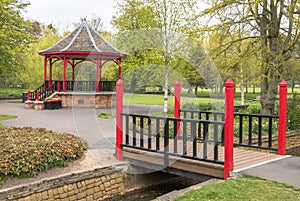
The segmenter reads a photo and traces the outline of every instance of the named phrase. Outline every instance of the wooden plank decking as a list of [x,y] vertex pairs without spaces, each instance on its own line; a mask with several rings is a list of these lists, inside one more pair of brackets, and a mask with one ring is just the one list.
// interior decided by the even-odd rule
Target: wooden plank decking
[[[202,174],[219,178],[223,178],[223,165],[204,161],[195,160],[171,156],[170,157],[169,167],[198,174]],[[273,153],[269,153],[252,150],[248,150],[241,148],[234,148],[234,171],[246,168],[253,165],[282,157],[282,156]],[[127,147],[123,147],[123,154],[124,158],[125,158],[147,164],[154,164],[163,167],[164,161],[163,154],[159,153],[142,150]],[[218,145],[218,156],[219,160],[224,161],[224,147]],[[208,144],[207,153],[209,159],[213,159],[214,155],[213,148],[212,144]],[[203,144],[198,142],[197,145],[197,156],[202,157],[203,153]],[[193,156],[192,147],[192,142],[188,141],[187,148],[187,156]],[[178,139],[177,148],[177,153],[182,154],[183,150],[182,141]],[[174,141],[169,139],[169,152],[173,153],[174,149]],[[160,141],[160,150],[163,151],[164,149],[163,145],[164,145],[163,141]],[[148,148],[148,144],[144,142],[144,148]],[[151,145],[152,149],[155,149],[155,145],[153,142]]]

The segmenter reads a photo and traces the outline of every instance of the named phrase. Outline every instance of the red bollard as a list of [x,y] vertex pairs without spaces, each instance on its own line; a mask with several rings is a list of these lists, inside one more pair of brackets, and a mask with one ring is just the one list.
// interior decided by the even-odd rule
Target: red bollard
[[278,132],[278,154],[281,155],[286,155],[286,115],[287,97],[287,89],[288,85],[286,81],[284,80],[278,85],[280,86],[279,93],[280,96],[279,101],[279,113]]
[[121,114],[123,111],[123,84],[121,79],[119,79],[116,84],[116,158],[119,160],[123,160],[122,148],[121,146],[123,139],[123,123]]
[[31,99],[31,94],[30,89],[28,89],[27,96],[27,100],[30,101]]
[[[174,87],[174,117],[176,118],[180,118],[180,110],[179,112],[180,108],[180,87],[181,89],[180,82],[178,81],[176,81]],[[177,125],[177,138],[180,138],[180,123],[178,120]]]
[[225,115],[224,136],[224,150],[225,148],[224,155],[224,179],[226,179],[230,177],[230,171],[232,171],[234,167],[233,162],[233,143],[234,125],[233,127],[234,121],[234,87],[235,85],[233,81],[229,78],[225,83]]

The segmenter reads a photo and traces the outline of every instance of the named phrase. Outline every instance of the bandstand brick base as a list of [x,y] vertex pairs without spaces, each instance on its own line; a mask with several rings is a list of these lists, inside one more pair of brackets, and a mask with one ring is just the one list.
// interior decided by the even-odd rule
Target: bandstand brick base
[[113,106],[113,100],[115,96],[115,92],[58,92],[55,94],[62,98],[62,107],[85,107],[104,108],[109,108]]

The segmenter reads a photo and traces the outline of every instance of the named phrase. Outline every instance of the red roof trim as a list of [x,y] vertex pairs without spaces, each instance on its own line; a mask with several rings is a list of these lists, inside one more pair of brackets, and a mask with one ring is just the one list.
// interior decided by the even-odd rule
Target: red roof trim
[[82,56],[91,55],[98,55],[110,57],[125,57],[128,55],[124,54],[119,54],[103,52],[39,52],[40,55],[46,55],[44,56],[49,55],[84,55]]

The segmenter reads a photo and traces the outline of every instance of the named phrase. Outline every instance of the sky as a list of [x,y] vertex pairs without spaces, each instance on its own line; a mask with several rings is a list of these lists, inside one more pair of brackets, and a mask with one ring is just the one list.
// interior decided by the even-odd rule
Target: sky
[[81,18],[91,19],[93,15],[101,17],[103,22],[103,26],[104,30],[111,30],[112,26],[110,23],[113,14],[115,13],[114,8],[115,4],[115,0],[28,0],[31,5],[28,6],[24,14],[26,18],[31,20],[35,20],[47,25],[52,24],[62,32],[68,30],[72,30],[75,28],[73,24],[80,21]]

